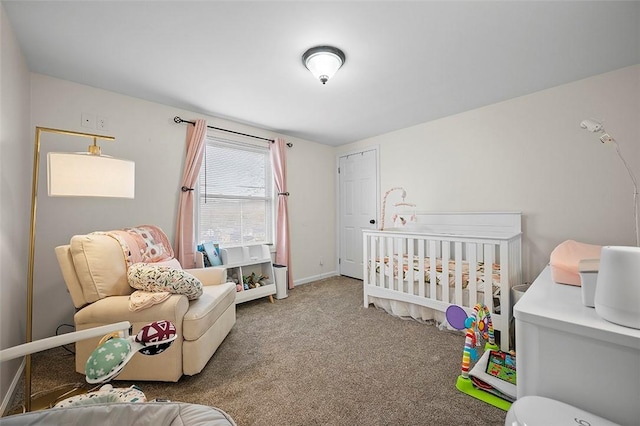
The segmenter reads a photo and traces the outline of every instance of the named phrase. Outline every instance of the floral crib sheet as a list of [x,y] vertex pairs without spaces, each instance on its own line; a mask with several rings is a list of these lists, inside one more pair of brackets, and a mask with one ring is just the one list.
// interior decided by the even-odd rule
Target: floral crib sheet
[[[395,278],[398,278],[398,269],[399,263],[396,255],[390,265],[389,257],[385,255],[383,263],[377,258],[375,264],[375,272],[379,275],[382,264],[384,265],[384,275]],[[408,255],[404,254],[402,263],[403,271],[403,280],[407,281],[410,263],[412,263],[412,267],[414,272],[414,282],[417,282],[420,274],[419,261],[419,256],[413,256],[413,262],[408,261]],[[500,294],[500,264],[492,263],[492,278],[493,296],[496,297]],[[484,262],[476,262],[476,275],[477,291],[481,292],[484,291],[485,266]],[[462,261],[462,288],[466,289],[469,283],[470,271],[469,261]],[[450,287],[455,287],[455,272],[456,264],[455,260],[448,260],[449,275],[448,282]],[[430,283],[431,279],[431,259],[428,257],[424,257],[424,283]],[[442,259],[436,258],[436,284],[442,284],[443,266]]]

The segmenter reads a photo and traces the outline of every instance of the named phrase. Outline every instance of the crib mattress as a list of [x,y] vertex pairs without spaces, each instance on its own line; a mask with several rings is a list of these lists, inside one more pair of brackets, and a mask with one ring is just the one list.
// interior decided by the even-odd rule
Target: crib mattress
[[[396,255],[390,263],[390,257],[384,257],[383,261],[376,259],[375,264],[375,271],[378,275],[383,267],[384,275],[397,279],[399,262]],[[403,280],[408,280],[410,263],[413,270],[413,282],[419,281],[420,270],[419,263],[420,260],[418,256],[413,256],[412,262],[409,262],[408,255],[404,255],[402,264],[403,270]],[[475,268],[476,274],[476,288],[478,292],[484,292],[485,268],[484,262],[476,262]],[[499,292],[500,286],[500,264],[492,263],[492,279],[493,293]],[[469,286],[470,272],[470,266],[468,261],[461,262],[462,288],[465,289]],[[455,274],[456,262],[449,259],[448,264],[449,271],[448,282],[449,287],[455,287]],[[431,279],[431,259],[428,257],[424,257],[424,283],[430,283]],[[442,284],[443,268],[443,264],[442,259],[436,259],[436,284]]]

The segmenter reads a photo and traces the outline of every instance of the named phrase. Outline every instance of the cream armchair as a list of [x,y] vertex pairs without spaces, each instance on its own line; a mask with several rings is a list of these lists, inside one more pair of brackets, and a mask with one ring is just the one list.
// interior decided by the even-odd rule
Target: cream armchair
[[[129,296],[134,290],[128,283],[126,258],[123,254],[123,246],[115,239],[103,233],[72,236],[70,244],[56,247],[55,252],[74,305],[77,309],[73,319],[77,331],[121,321],[130,321],[134,335],[145,325],[153,321],[166,320],[174,322],[179,338],[164,352],[155,356],[135,356],[116,379],[123,380],[178,381],[182,375],[195,375],[201,371],[235,324],[235,284],[226,282],[226,269],[213,267],[187,270],[190,274],[196,276],[203,283],[203,293],[199,298],[189,301],[185,295],[173,294],[162,302],[138,311],[129,311]],[[76,343],[76,371],[84,374],[86,361],[99,342],[99,337]],[[179,265],[176,259],[172,259],[172,265]]]

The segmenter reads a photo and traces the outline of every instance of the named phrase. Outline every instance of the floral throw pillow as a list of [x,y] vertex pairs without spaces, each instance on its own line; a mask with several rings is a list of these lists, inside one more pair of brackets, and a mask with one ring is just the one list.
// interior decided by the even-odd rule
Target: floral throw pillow
[[190,301],[198,298],[203,294],[202,284],[196,277],[188,273],[183,270],[163,265],[156,265],[148,263],[135,263],[130,266],[128,270],[128,281],[130,286],[136,289],[149,292],[169,292],[175,294],[184,294]]

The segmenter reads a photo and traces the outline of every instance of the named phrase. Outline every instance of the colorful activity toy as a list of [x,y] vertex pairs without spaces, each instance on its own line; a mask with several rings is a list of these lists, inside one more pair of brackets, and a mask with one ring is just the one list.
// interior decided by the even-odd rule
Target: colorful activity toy
[[[476,304],[469,317],[464,309],[456,305],[450,305],[446,311],[446,318],[449,324],[456,329],[461,330],[466,329],[466,334],[462,360],[461,373],[457,379],[456,388],[462,392],[506,411],[511,407],[510,397],[489,384],[470,376],[470,370],[472,362],[476,362],[481,358],[478,353],[478,348],[482,348],[482,341],[485,341],[482,359],[486,364],[490,354],[494,354],[493,361],[493,366],[503,353],[495,343],[494,331],[490,313],[488,308],[482,304]],[[513,372],[509,371],[510,386],[515,386],[515,357],[510,355],[509,361],[513,364]],[[501,372],[507,375],[507,371]],[[504,380],[499,378],[496,380]]]

